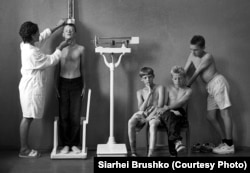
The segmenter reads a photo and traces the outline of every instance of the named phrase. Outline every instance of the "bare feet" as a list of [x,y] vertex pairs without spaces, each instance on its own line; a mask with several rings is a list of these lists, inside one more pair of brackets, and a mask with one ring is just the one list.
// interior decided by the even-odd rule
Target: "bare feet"
[[67,154],[69,151],[69,146],[64,146],[62,150],[60,150],[60,154]]
[[74,146],[71,147],[73,148],[71,148],[74,154],[78,154],[82,152],[81,151],[78,147]]

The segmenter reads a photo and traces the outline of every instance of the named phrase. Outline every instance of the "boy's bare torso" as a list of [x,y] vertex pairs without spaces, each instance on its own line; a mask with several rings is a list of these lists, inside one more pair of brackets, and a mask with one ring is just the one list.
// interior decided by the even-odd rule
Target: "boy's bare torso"
[[70,79],[80,77],[81,75],[81,58],[83,53],[84,47],[77,44],[74,44],[76,45],[65,47],[62,51],[62,56],[60,64],[61,66],[60,75],[61,77]]
[[[170,105],[175,104],[175,103],[180,101],[187,93],[189,90],[189,88],[185,87],[183,87],[177,88],[172,85],[168,87],[168,105]],[[185,103],[182,108],[184,108],[185,110],[186,105]]]
[[[152,88],[152,92],[153,91],[149,101],[147,107],[152,106],[158,107],[156,106],[158,106],[159,98],[159,86],[161,85],[158,85],[154,84],[156,85]],[[149,91],[148,87],[144,87],[144,88],[140,90],[140,92],[142,96],[143,99],[145,100],[149,92]]]
[[203,82],[208,83],[211,79],[218,74],[217,71],[214,60],[211,54],[206,53],[203,57],[199,58],[200,57],[196,57],[191,54],[190,58],[194,65],[196,69],[197,69],[202,62],[203,59],[207,59],[208,61],[208,58],[211,62],[200,74],[200,76]]

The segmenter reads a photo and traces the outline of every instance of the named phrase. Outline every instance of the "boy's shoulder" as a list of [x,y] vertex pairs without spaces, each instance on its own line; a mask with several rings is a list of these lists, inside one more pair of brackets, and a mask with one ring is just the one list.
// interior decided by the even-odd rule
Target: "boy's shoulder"
[[138,96],[142,96],[144,92],[143,93],[144,88],[140,88],[142,89],[138,89],[136,92],[137,97]]
[[[160,84],[155,84],[154,89],[156,90],[163,89],[166,87]],[[148,90],[146,86],[144,86],[144,87],[137,90],[137,92],[141,92],[146,91]]]
[[188,93],[192,93],[192,88],[185,86],[181,88],[184,89],[185,92]]
[[76,45],[78,49],[84,50],[86,48],[84,46],[77,43]]
[[144,91],[142,90],[146,90],[146,87],[144,87],[139,89],[138,88],[137,93],[140,93]]
[[155,87],[158,88],[164,88],[164,85],[160,84],[155,84]]
[[174,89],[174,85],[172,84],[168,84],[166,87],[168,91],[170,91]]
[[[200,58],[203,59],[213,58],[213,55],[211,53],[207,52],[205,52],[205,54]],[[189,56],[190,60],[194,60],[198,58],[196,57],[195,57],[191,52]]]
[[[169,84],[168,86],[167,84],[167,89],[168,91],[172,91],[175,90],[175,86],[173,84]],[[192,88],[185,86],[184,87],[180,87],[186,92],[192,92]]]
[[72,47],[73,50],[81,54],[83,54],[85,49],[86,48],[82,45],[80,45],[76,43],[74,47]]
[[205,59],[212,59],[213,57],[211,53],[206,52],[202,58]]

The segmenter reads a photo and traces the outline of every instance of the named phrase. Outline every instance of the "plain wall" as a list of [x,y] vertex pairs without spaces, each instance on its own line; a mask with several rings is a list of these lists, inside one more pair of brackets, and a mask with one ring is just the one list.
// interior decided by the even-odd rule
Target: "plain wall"
[[[107,143],[109,135],[109,71],[99,54],[95,53],[93,41],[95,35],[100,36],[140,36],[140,44],[131,46],[132,54],[125,54],[119,67],[115,69],[114,81],[115,117],[114,129],[115,138],[118,143],[128,143],[127,130],[127,123],[129,118],[137,109],[136,90],[143,87],[138,75],[140,68],[144,66],[151,66],[155,71],[155,83],[166,85],[170,83],[170,68],[174,65],[184,65],[189,54],[189,41],[194,34],[202,34],[206,40],[206,50],[214,55],[218,71],[225,75],[231,86],[231,92],[234,131],[233,132],[236,145],[243,146],[250,146],[250,131],[248,127],[250,110],[250,89],[249,67],[250,61],[249,57],[250,27],[250,1],[245,0],[139,0],[75,0],[75,14],[78,38],[78,43],[86,47],[87,66],[86,71],[87,87],[92,89],[92,94],[90,112],[90,119],[87,129],[87,148],[96,149],[97,144]],[[28,20],[38,23],[40,30],[50,27],[55,26],[59,19],[67,17],[67,0],[41,0],[37,1],[29,0],[0,0],[0,43],[1,47],[0,56],[0,149],[19,148],[19,126],[22,115],[19,98],[18,86],[21,76],[20,71],[21,65],[19,45],[21,41],[18,32],[21,24]],[[191,126],[191,143],[202,142],[219,142],[219,138],[214,130],[206,120],[206,90],[199,79],[192,87],[194,91],[189,107],[189,118]],[[53,140],[53,118],[58,115],[58,105],[53,87],[53,77],[54,67],[48,68],[49,85],[47,94],[48,98],[43,119],[34,121],[31,127],[29,139],[31,146],[41,149],[51,149]],[[46,53],[52,53],[61,39],[62,41],[60,30],[51,37],[51,38],[43,49]],[[138,146],[145,147],[145,136],[142,130],[138,135]]]

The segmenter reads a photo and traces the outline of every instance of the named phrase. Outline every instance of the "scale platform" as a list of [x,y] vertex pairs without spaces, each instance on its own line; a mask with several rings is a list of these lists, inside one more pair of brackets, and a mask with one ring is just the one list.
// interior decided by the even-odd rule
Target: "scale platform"
[[77,154],[72,152],[66,153],[68,154],[64,154],[60,153],[60,150],[58,149],[56,149],[52,151],[51,155],[51,159],[86,159],[87,157],[87,148],[86,151],[82,151],[82,152]]
[[78,153],[70,152],[65,154],[61,153],[60,152],[62,148],[58,145],[59,141],[58,140],[59,136],[58,135],[59,117],[55,117],[54,124],[54,129],[53,146],[53,150],[52,150],[50,158],[53,159],[86,159],[87,157],[86,137],[86,135],[87,125],[89,121],[90,99],[91,99],[91,89],[88,89],[87,107],[86,110],[86,117],[81,117],[80,123],[82,127],[82,146],[78,146],[81,151],[82,152]]
[[127,157],[127,152],[126,145],[124,144],[98,144],[97,147],[97,157]]

